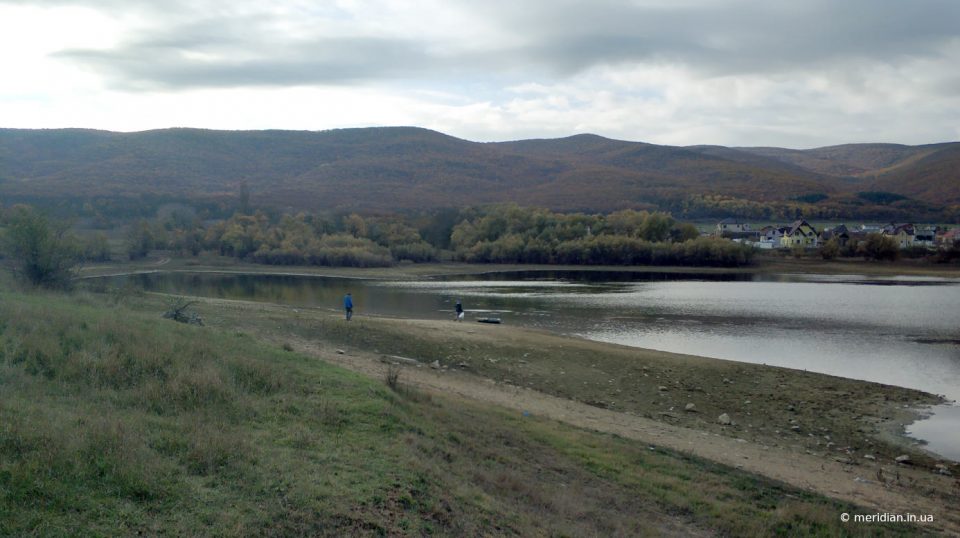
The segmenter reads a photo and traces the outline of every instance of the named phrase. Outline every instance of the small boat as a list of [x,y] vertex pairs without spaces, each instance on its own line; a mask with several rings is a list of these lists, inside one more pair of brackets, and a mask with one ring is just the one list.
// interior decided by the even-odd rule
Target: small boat
[[483,323],[496,324],[500,324],[502,319],[498,318],[494,318],[488,317],[486,318],[479,318],[478,317],[477,322]]

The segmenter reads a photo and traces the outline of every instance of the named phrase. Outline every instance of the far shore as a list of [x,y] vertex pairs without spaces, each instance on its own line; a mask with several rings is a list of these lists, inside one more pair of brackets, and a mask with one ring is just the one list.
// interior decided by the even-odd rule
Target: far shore
[[855,259],[824,260],[812,259],[798,259],[768,255],[760,255],[754,264],[740,267],[652,266],[568,265],[528,264],[476,264],[456,262],[403,263],[388,267],[358,268],[354,267],[300,266],[285,266],[248,263],[227,257],[207,255],[195,257],[175,257],[157,253],[143,260],[93,264],[80,268],[78,279],[156,272],[205,272],[302,276],[323,276],[377,279],[414,279],[441,276],[523,271],[578,271],[697,274],[770,274],[789,273],[835,275],[848,274],[871,276],[922,276],[948,278],[960,278],[960,265],[952,264],[939,265],[909,260],[893,262],[871,262]]

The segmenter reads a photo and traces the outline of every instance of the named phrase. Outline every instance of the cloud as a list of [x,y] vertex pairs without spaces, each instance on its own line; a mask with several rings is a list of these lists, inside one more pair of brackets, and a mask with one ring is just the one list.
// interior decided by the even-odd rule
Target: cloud
[[[746,73],[777,73],[845,62],[898,63],[910,58],[938,53],[950,40],[960,38],[960,3],[949,0],[916,0],[908,3],[888,0],[806,0],[802,2],[737,1],[649,5],[625,1],[578,2],[533,0],[519,3],[494,0],[480,3],[462,0],[436,4],[418,12],[420,19],[401,26],[400,12],[409,17],[412,11],[390,2],[359,3],[328,10],[257,8],[257,4],[238,2],[225,10],[220,3],[181,4],[162,15],[154,27],[141,28],[130,38],[108,50],[64,50],[57,56],[85,64],[105,73],[122,86],[198,87],[325,83],[375,79],[448,78],[486,74],[514,77],[519,73],[558,79],[604,65],[659,63],[684,65],[712,76]],[[117,9],[114,0],[74,0],[71,4]],[[435,17],[448,22],[444,27],[432,27],[428,22]],[[480,27],[485,31],[470,33],[470,27]]]
[[[393,122],[428,126],[477,140],[564,135],[588,130],[609,136],[666,143],[785,144],[808,146],[870,138],[906,142],[931,142],[960,136],[960,97],[955,65],[960,65],[960,5],[956,0],[781,0],[523,0],[419,0],[333,0],[329,1],[179,0],[156,2],[125,0],[0,0],[0,20],[10,6],[29,13],[34,26],[5,41],[0,34],[0,62],[20,74],[8,96],[0,88],[0,101],[74,102],[57,110],[105,106],[77,119],[113,115],[106,103],[124,101],[127,113],[162,101],[168,113],[124,119],[117,124],[153,127],[166,116],[185,122],[190,117],[173,113],[179,100],[189,104],[197,126],[322,128],[378,122],[370,110]],[[309,95],[338,100],[315,116],[294,119],[296,109],[312,109]],[[254,100],[232,115],[217,102],[243,103],[242,95]],[[8,16],[0,31],[17,27]]]
[[306,42],[266,45],[255,54],[245,50],[231,49],[228,42],[207,40],[200,46],[190,46],[181,39],[176,42],[142,42],[116,50],[75,50],[58,52],[56,57],[80,63],[103,73],[119,88],[130,90],[152,90],[221,87],[321,85],[357,84],[373,79],[416,77],[430,58],[413,44],[401,39],[357,38],[317,38]]

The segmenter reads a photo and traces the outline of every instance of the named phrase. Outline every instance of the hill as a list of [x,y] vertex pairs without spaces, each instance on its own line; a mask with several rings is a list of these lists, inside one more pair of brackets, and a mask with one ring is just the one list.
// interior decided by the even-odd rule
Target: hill
[[813,173],[841,178],[849,190],[876,191],[891,192],[933,204],[960,204],[960,166],[957,159],[960,154],[960,143],[938,144],[912,146],[893,144],[851,144],[803,150],[764,147],[738,148],[740,152],[771,159]]
[[926,154],[914,159],[909,163],[877,176],[872,183],[874,190],[893,192],[933,203],[960,204],[960,144],[951,144],[938,147]]
[[245,183],[258,204],[294,209],[382,211],[451,207],[509,201],[561,210],[609,211],[624,208],[671,208],[687,197],[713,195],[764,203],[814,194],[827,198],[861,190],[876,190],[862,180],[838,179],[838,174],[864,174],[870,171],[891,170],[893,192],[935,203],[960,197],[960,183],[955,181],[930,190],[913,184],[912,167],[924,162],[924,170],[941,170],[939,146],[856,145],[800,151],[769,148],[677,147],[613,140],[594,135],[580,135],[558,139],[487,143],[471,142],[421,128],[395,127],[320,131],[219,131],[192,129],[169,129],[130,133],[72,129],[42,130],[0,129],[0,195],[7,201],[38,201],[77,205],[81,200],[162,198],[222,200],[235,199]]

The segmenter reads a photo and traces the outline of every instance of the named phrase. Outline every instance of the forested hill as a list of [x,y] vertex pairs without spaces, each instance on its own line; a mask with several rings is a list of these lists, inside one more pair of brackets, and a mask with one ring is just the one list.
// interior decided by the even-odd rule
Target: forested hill
[[[886,176],[840,180],[832,173],[793,161],[775,152],[706,146],[684,148],[614,140],[592,135],[579,135],[560,139],[489,143],[470,142],[421,128],[397,127],[318,131],[220,131],[189,129],[171,129],[126,133],[73,129],[43,130],[0,129],[0,195],[4,200],[83,199],[154,196],[220,199],[235,197],[244,183],[257,203],[299,209],[391,210],[448,207],[508,201],[563,210],[607,211],[622,208],[677,208],[691,198],[727,198],[762,204],[806,198],[825,204],[850,197],[856,190],[874,190],[871,182],[887,180]],[[936,152],[928,152],[907,166],[893,167],[896,180],[882,183],[885,190],[924,202],[927,209],[943,202],[960,201],[960,181],[941,180]],[[927,188],[914,185],[910,166],[922,166],[925,172],[918,181],[942,183],[948,187],[934,189],[935,197],[926,198]]]

